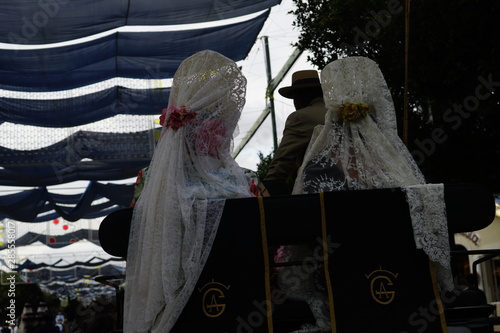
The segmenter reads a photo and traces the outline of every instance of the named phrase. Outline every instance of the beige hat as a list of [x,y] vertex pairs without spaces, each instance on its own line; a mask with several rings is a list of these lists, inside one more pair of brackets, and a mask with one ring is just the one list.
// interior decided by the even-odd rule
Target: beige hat
[[300,90],[306,88],[321,87],[318,71],[314,70],[302,70],[296,72],[292,74],[292,85],[287,87],[280,88],[278,91],[283,97],[288,98],[294,98]]

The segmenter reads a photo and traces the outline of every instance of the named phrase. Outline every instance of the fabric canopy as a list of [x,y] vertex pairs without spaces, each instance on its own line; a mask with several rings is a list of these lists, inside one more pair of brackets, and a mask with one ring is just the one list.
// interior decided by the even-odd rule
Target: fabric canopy
[[35,150],[25,151],[7,149],[0,146],[0,155],[4,167],[32,164],[50,163],[75,164],[83,160],[101,161],[140,160],[148,161],[153,148],[151,144],[154,134],[150,131],[146,131],[134,133],[106,133],[86,131],[78,131],[65,139],[50,146]]
[[94,280],[98,276],[118,276],[124,274],[125,269],[115,264],[107,263],[102,266],[96,267],[88,267],[76,266],[64,270],[57,268],[42,268],[34,270],[26,269],[20,272],[24,282],[29,283],[38,283],[42,289],[50,293],[54,293],[60,296],[67,296],[75,297],[78,295],[87,295],[93,299],[97,295],[102,295],[108,293],[114,296],[116,292],[113,287],[102,284]]
[[177,25],[222,20],[257,12],[278,4],[281,1],[271,0],[242,0],[224,1],[202,0],[105,0],[70,1],[66,0],[42,1],[18,0],[8,0],[0,2],[0,31],[7,33],[0,34],[0,42],[7,43],[34,44],[47,44],[82,38],[128,25]]
[[130,89],[122,87],[111,87],[111,88],[72,98],[39,100],[35,99],[9,98],[9,97],[0,98],[0,122],[7,122],[19,124],[57,128],[71,127],[91,123],[120,114],[147,115],[155,115],[161,113],[169,98],[169,88],[147,89]]
[[[32,232],[28,232],[22,236],[16,239],[16,246],[24,246],[32,244],[36,242],[40,242],[52,248],[58,248],[67,246],[80,240],[85,239],[94,243],[100,246],[98,231],[99,230],[81,229],[74,232],[72,232],[62,235],[50,236],[43,234]],[[0,250],[6,248],[8,244],[5,243],[0,246]]]
[[81,261],[76,261],[69,264],[63,262],[63,258],[59,260],[53,264],[41,263],[34,263],[27,259],[22,265],[19,265],[16,269],[16,271],[21,271],[26,269],[30,269],[49,268],[66,269],[71,268],[76,266],[91,267],[97,267],[101,266],[105,263],[112,261],[124,261],[124,259],[118,258],[110,258],[104,259],[96,257],[93,257],[88,260],[80,262]]
[[[56,218],[61,217],[68,221],[76,221],[82,218],[90,219],[107,215],[115,210],[128,207],[132,201],[133,193],[133,185],[102,184],[95,182],[90,182],[84,194],[66,195],[51,193],[45,188],[38,188],[0,197],[0,219],[9,218],[19,221],[28,222],[41,222],[50,221]],[[94,205],[91,203],[102,198],[108,198],[106,202]]]
[[[89,189],[81,198],[82,202],[70,209],[59,206],[56,198],[43,187],[82,180],[91,182],[128,179],[136,176],[138,171],[148,165],[153,153],[155,133],[153,121],[167,105],[172,77],[182,61],[196,52],[208,49],[214,50],[235,61],[243,60],[248,54],[269,14],[271,7],[280,4],[281,0],[239,0],[229,1],[207,0],[110,0],[70,1],[64,0],[42,1],[9,0],[0,2],[0,186],[27,186],[40,188],[0,198],[0,217],[39,222],[59,216],[69,220],[102,216],[124,205],[114,200],[93,205]],[[111,120],[112,127],[101,127],[96,130],[86,127]],[[148,120],[151,126],[133,125]],[[132,120],[120,117],[124,115],[138,117]],[[58,130],[68,129],[65,136]],[[131,196],[132,189],[123,192]]]
[[244,59],[252,46],[268,15],[267,11],[253,19],[240,23],[210,28],[176,31],[117,32],[86,42],[56,47],[17,49],[0,49],[0,89],[28,91],[55,91],[80,87],[118,77],[149,79],[172,78],[181,61],[200,50],[209,49],[219,52],[236,61]]
[[[64,269],[47,266],[38,269],[32,272],[23,272],[31,281],[29,282],[40,282],[47,286],[52,286],[52,289],[63,286],[67,284],[72,284],[83,278],[89,279],[100,275],[104,275],[108,276],[113,275],[119,275],[124,274],[124,268],[114,264],[106,263],[105,265],[97,267],[93,266],[86,267],[85,265],[76,265],[72,267]],[[112,260],[106,260],[107,262],[111,261],[115,262],[119,260],[114,259]],[[30,267],[25,269],[31,269]]]
[[[25,246],[16,247],[17,260],[15,264],[17,266],[22,266],[25,262],[30,263],[51,265],[55,267],[63,267],[78,262],[86,263],[87,266],[91,266],[97,263],[114,257],[104,252],[100,246],[94,243],[84,239],[83,239],[62,248],[52,248],[40,242],[36,242],[32,244]],[[0,258],[7,258],[8,249],[2,249],[0,252]]]
[[[0,269],[17,270],[25,282],[41,284],[44,290],[64,295],[78,295],[75,286],[85,286],[89,283],[84,277],[106,274],[122,274],[124,269],[109,262],[120,260],[104,253],[97,239],[95,228],[72,230],[78,220],[99,218],[131,205],[134,187],[133,182],[122,185],[108,183],[115,180],[127,181],[148,165],[153,154],[158,127],[155,122],[168,102],[172,78],[181,62],[196,52],[208,49],[218,52],[236,62],[246,58],[267,18],[271,7],[279,4],[281,0],[75,0],[6,0],[0,2],[0,186],[30,188],[13,194],[0,195],[0,222],[6,219],[17,221],[16,229],[25,221],[29,231],[16,240],[16,257],[17,269],[4,262],[1,255],[7,248],[0,248]],[[32,224],[54,220],[60,217],[70,222],[63,234],[40,233],[33,231],[42,224]],[[83,193],[73,190],[68,194],[53,193],[47,186],[65,184],[84,180],[89,183]],[[86,289],[85,293],[100,293],[111,288],[91,281],[95,286]]]
[[19,186],[44,186],[65,183],[80,180],[101,181],[121,179],[126,179],[137,175],[138,171],[150,163],[142,161],[124,161],[103,163],[89,161],[91,162],[80,162],[69,165],[65,164],[59,164],[31,167],[27,166],[23,167],[5,168],[0,172],[0,179],[2,185]]
[[[140,169],[148,165],[154,148],[153,130],[135,129],[117,119],[120,115],[136,115],[152,121],[167,106],[171,80],[180,63],[186,58],[199,51],[209,49],[216,51],[235,61],[243,60],[251,49],[272,7],[279,4],[281,0],[237,0],[233,1],[199,0],[114,0],[68,1],[64,0],[44,1],[9,0],[0,3],[0,186],[44,186],[80,180],[92,181],[125,179],[135,176]],[[124,128],[79,132],[77,128],[114,118]],[[49,133],[47,128],[68,129],[68,135],[40,146]]]

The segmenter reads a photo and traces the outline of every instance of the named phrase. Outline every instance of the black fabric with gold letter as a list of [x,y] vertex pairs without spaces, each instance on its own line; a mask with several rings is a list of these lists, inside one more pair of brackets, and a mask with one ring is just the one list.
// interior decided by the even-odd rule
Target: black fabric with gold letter
[[416,249],[405,195],[399,190],[379,192],[377,196],[378,200],[373,200],[373,193],[363,192],[347,192],[340,196],[329,193],[324,194],[326,222],[326,235],[330,243],[334,245],[329,248],[328,258],[336,332],[348,333],[369,332],[391,333],[412,332],[446,332],[445,319],[433,268],[424,252]]
[[263,239],[261,231],[259,202],[256,197],[248,199],[235,199],[227,202],[225,209],[211,253],[195,289],[188,303],[173,329],[171,333],[200,332],[224,332],[237,333],[268,332],[268,307],[266,291],[267,280]]

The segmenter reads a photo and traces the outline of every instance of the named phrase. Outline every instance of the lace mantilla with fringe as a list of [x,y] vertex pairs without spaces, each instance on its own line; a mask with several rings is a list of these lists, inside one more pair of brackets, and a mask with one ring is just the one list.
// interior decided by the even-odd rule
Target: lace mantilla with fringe
[[[169,100],[169,106],[162,116],[164,126],[148,170],[148,176],[141,194],[134,208],[127,259],[124,319],[124,331],[128,333],[157,332],[163,333],[171,330],[192,293],[210,252],[224,207],[226,198],[251,197],[248,178],[230,154],[232,140],[245,100],[246,80],[237,66],[233,61],[213,51],[202,51],[188,58],[182,62],[174,77]],[[184,117],[179,110],[188,113],[190,117]]]
[[[426,184],[424,176],[397,133],[396,115],[391,95],[381,71],[375,61],[362,57],[349,57],[329,63],[321,72],[321,80],[327,112],[325,118],[325,124],[316,127],[295,182],[293,193],[297,194],[349,190],[356,190],[386,188],[403,188],[407,199],[417,248],[421,248],[435,264],[441,289],[453,289],[450,266],[449,245],[444,195],[444,188],[442,184]],[[294,295],[307,301],[317,288],[311,279],[302,279],[303,286],[295,286],[296,291],[304,293]],[[318,324],[314,329],[321,329],[320,324],[327,318],[324,305],[310,304]],[[291,247],[291,258],[299,258],[306,250],[302,247]],[[292,274],[294,269],[284,269],[281,274]],[[363,109],[356,109],[356,105]],[[346,112],[346,104],[349,108]]]

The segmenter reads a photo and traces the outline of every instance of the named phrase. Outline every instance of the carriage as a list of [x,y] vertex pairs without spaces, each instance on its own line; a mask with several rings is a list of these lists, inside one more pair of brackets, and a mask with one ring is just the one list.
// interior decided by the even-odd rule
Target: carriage
[[[314,317],[305,303],[285,296],[276,282],[276,272],[285,265],[300,265],[305,275],[317,269],[326,283],[333,332],[452,332],[455,327],[466,327],[472,332],[492,332],[495,321],[493,305],[485,304],[454,307],[458,295],[453,292],[440,292],[434,264],[422,250],[416,248],[407,200],[401,188],[355,191],[347,191],[300,195],[231,199],[227,200],[216,238],[206,265],[190,298],[172,332],[249,332],[276,333],[298,331],[306,324],[314,322]],[[495,208],[493,196],[479,186],[468,184],[445,184],[444,189],[452,260],[455,254],[465,254],[454,250],[454,234],[483,229],[494,220]],[[125,258],[132,210],[129,208],[112,213],[102,222],[99,232],[102,247],[107,253]],[[274,254],[278,246],[300,244],[311,241],[317,244],[315,255],[300,262],[276,262]],[[484,250],[482,254],[493,256],[500,254],[500,250]],[[99,277],[101,282],[110,284],[115,277]],[[124,291],[115,284],[119,295]],[[476,274],[477,263],[472,267]]]

